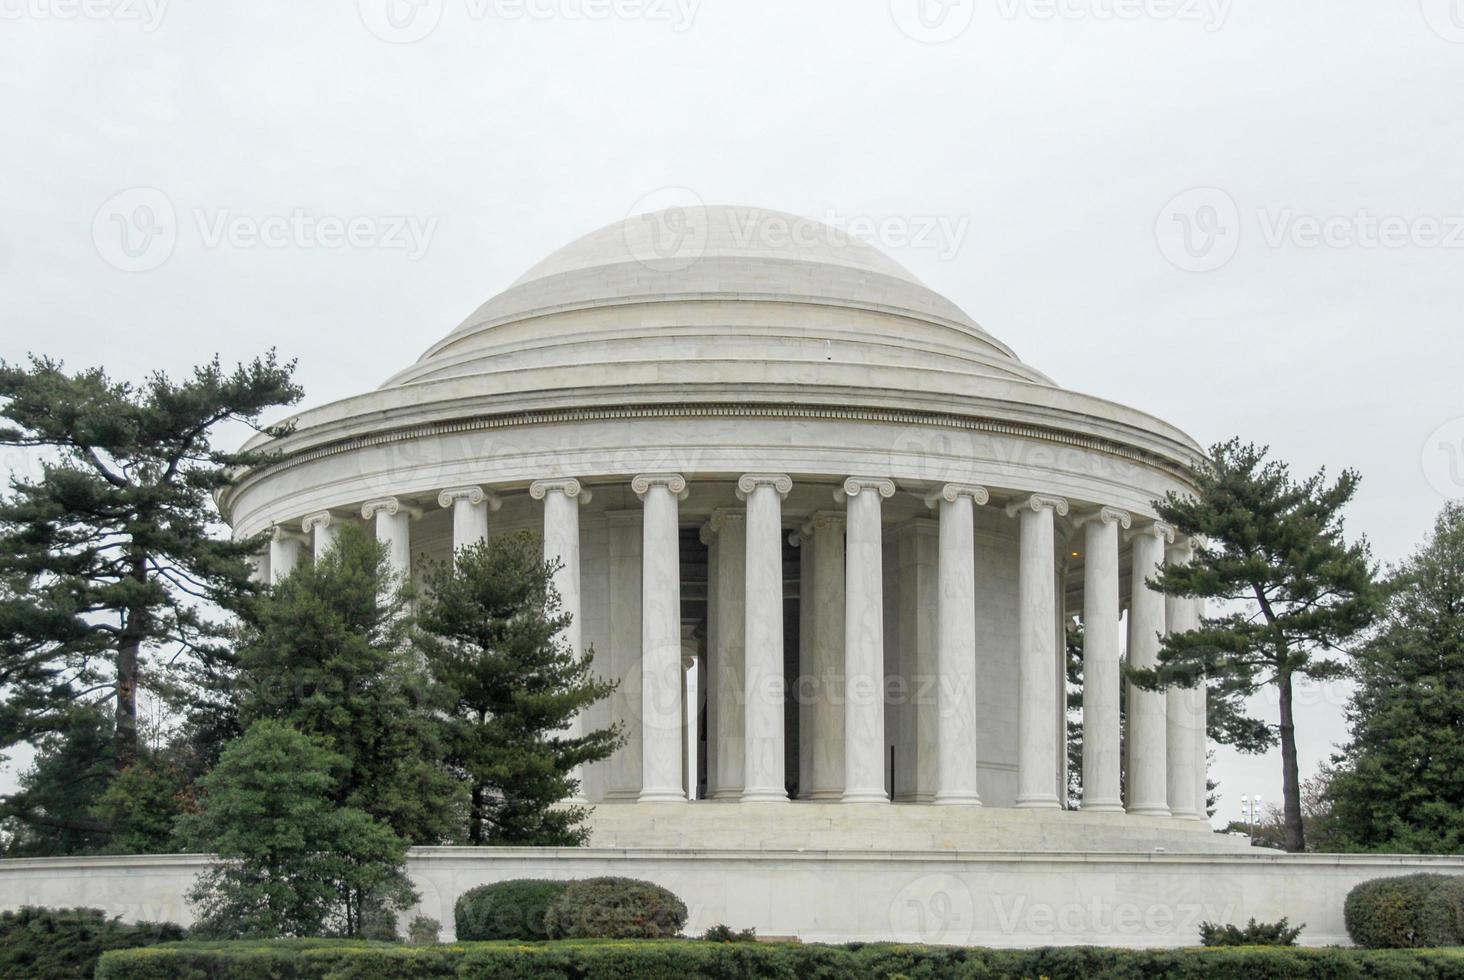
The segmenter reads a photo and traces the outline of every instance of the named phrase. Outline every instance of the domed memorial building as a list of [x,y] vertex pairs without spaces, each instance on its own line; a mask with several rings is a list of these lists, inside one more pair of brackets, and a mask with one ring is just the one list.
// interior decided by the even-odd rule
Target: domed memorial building
[[[328,548],[343,524],[368,522],[406,573],[485,536],[533,527],[563,564],[557,587],[574,619],[568,640],[620,687],[579,723],[624,726],[626,746],[581,774],[597,845],[618,846],[956,847],[1038,846],[1059,834],[1067,847],[1113,850],[1226,847],[1205,820],[1205,705],[1201,690],[1130,691],[1122,725],[1120,660],[1154,663],[1162,632],[1196,625],[1196,603],[1166,598],[1142,584],[1161,563],[1187,561],[1191,544],[1155,518],[1155,498],[1186,489],[1201,449],[1180,430],[1138,410],[1062,388],[888,256],[824,224],[769,210],[717,206],[637,216],[586,235],[545,258],[378,389],[299,414],[289,435],[266,443],[278,458],[241,478],[221,501],[237,535],[274,530],[260,573],[276,579]],[[1065,626],[1078,615],[1084,624],[1082,810],[1057,813],[1068,801]]]

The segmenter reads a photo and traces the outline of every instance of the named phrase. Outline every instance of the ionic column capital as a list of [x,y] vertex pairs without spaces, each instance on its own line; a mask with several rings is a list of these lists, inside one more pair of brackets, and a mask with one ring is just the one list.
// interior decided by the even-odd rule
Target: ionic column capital
[[438,498],[439,505],[444,508],[451,508],[459,499],[475,506],[486,504],[489,510],[496,512],[501,506],[501,498],[493,492],[484,490],[481,486],[466,486],[445,489],[440,492]]
[[887,499],[893,496],[896,488],[894,482],[888,478],[878,477],[863,477],[851,476],[846,479],[841,486],[834,494],[835,502],[841,502],[848,498],[853,498],[868,490],[877,492],[880,497]]
[[736,492],[739,500],[746,500],[759,486],[770,486],[779,494],[780,499],[785,499],[792,488],[792,480],[787,474],[769,474],[747,473],[738,478]]
[[924,499],[926,506],[933,509],[937,508],[942,500],[947,502],[954,503],[962,497],[969,497],[977,507],[989,503],[990,495],[986,488],[978,485],[960,484],[951,483],[945,485],[940,489],[927,494]]
[[1024,511],[1040,512],[1044,509],[1051,509],[1059,516],[1066,516],[1069,511],[1069,504],[1065,498],[1049,495],[1035,493],[1024,499],[1018,499],[1008,503],[1004,511],[1008,517],[1014,517]]
[[729,526],[745,524],[745,516],[742,511],[728,508],[718,508],[713,510],[707,522],[700,530],[700,538],[703,544],[710,544],[712,538]]
[[1176,535],[1173,541],[1169,543],[1166,552],[1166,562],[1170,564],[1187,564],[1193,559],[1193,555],[1198,543],[1195,538],[1187,535]]
[[634,477],[631,482],[632,491],[642,500],[652,488],[658,486],[664,487],[679,500],[684,500],[688,495],[686,479],[680,474],[642,474]]
[[1175,542],[1175,530],[1173,526],[1156,520],[1127,532],[1125,540],[1133,540],[1146,535],[1154,537],[1166,545]]
[[815,511],[800,528],[800,534],[805,538],[811,538],[818,530],[837,529],[842,529],[846,526],[847,520],[846,515],[841,511]]
[[1076,529],[1094,520],[1106,524],[1115,524],[1126,531],[1132,524],[1132,516],[1130,512],[1108,506],[1104,506],[1097,509],[1076,516],[1073,521],[1073,525]]
[[536,481],[531,484],[529,490],[530,496],[536,500],[542,500],[550,493],[561,493],[569,499],[578,499],[581,504],[588,504],[592,499],[592,493],[588,490],[583,488],[580,482],[574,478],[565,478]]
[[318,528],[328,528],[334,523],[334,515],[328,510],[307,514],[302,521],[302,533],[311,534]]
[[377,513],[383,512],[391,516],[404,512],[411,518],[416,519],[422,517],[422,511],[417,508],[401,504],[397,498],[389,497],[368,501],[362,505],[361,514],[363,519],[369,520],[375,517]]

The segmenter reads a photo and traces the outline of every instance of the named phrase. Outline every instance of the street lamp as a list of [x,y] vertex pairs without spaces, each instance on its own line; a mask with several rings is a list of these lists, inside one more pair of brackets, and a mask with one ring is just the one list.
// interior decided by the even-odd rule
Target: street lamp
[[1241,799],[1243,815],[1247,824],[1247,835],[1254,845],[1254,826],[1260,822],[1262,811],[1262,797],[1258,795],[1254,797],[1243,795]]

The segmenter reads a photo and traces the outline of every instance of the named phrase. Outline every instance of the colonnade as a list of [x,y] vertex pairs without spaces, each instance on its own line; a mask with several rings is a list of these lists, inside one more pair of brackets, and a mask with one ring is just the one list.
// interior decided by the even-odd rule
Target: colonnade
[[[1127,786],[1122,786],[1120,535],[1128,539],[1132,561],[1127,650],[1134,666],[1154,666],[1163,632],[1196,628],[1200,613],[1196,600],[1165,596],[1143,585],[1165,563],[1190,561],[1191,545],[1166,525],[1111,507],[1074,508],[1062,497],[1036,493],[1004,498],[1004,512],[1018,523],[1017,808],[1060,808],[1064,775],[1062,646],[1056,520],[1067,517],[1083,533],[1083,810],[1204,819],[1205,791],[1204,687],[1127,692]],[[886,763],[886,688],[882,503],[897,491],[888,477],[850,476],[837,487],[828,506],[793,523],[802,558],[804,655],[800,670],[833,695],[800,700],[801,798],[877,805],[890,801]],[[700,533],[709,550],[712,629],[708,683],[708,796],[749,802],[787,801],[782,544],[789,523],[782,506],[794,484],[786,473],[746,473],[735,482],[740,507],[715,509]],[[679,511],[689,486],[681,473],[635,475],[629,484],[643,507],[638,526],[611,524],[611,647],[638,650],[637,663],[610,661],[609,671],[623,683],[613,699],[613,717],[630,722],[632,742],[609,762],[607,799],[682,803],[696,789],[694,751],[688,744],[682,648]],[[934,716],[923,719],[918,731],[928,765],[919,797],[937,805],[979,806],[977,565],[975,510],[993,499],[982,486],[950,483],[925,496],[937,523]],[[544,554],[560,564],[554,581],[572,624],[566,639],[575,651],[582,648],[579,507],[591,497],[576,479],[535,481],[528,492],[543,503]],[[304,516],[299,529],[277,528],[270,545],[270,575],[278,581],[309,551],[318,558],[334,544],[340,519],[325,511]],[[484,539],[500,498],[480,486],[444,488],[437,501],[452,512],[454,550]],[[410,523],[420,512],[393,497],[362,504],[395,569],[405,575],[410,565]],[[638,617],[622,614],[629,600],[638,600]],[[639,642],[628,634],[638,618]]]

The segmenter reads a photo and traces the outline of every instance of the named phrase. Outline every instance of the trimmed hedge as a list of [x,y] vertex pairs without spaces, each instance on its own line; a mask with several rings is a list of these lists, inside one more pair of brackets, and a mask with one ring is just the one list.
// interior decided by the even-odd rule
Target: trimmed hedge
[[544,940],[550,938],[544,923],[550,906],[566,889],[568,882],[542,879],[514,879],[472,888],[460,895],[454,906],[454,919],[457,938],[462,941],[499,940]]
[[106,951],[180,940],[187,934],[180,926],[170,923],[122,923],[119,917],[108,918],[102,910],[83,908],[48,909],[30,906],[0,914],[0,977],[51,980],[92,977],[100,956]]
[[1427,896],[1420,913],[1420,927],[1424,945],[1435,947],[1464,946],[1464,876],[1450,876]]
[[620,877],[600,877],[569,882],[561,894],[550,904],[544,924],[551,937],[569,939],[650,939],[676,937],[685,925],[688,913],[686,906],[674,893],[650,882]]
[[1451,980],[1464,977],[1464,950],[1360,950],[1331,948],[1237,947],[1137,950],[1080,947],[1012,950],[879,944],[839,946],[708,942],[686,940],[463,944],[418,948],[355,941],[300,941],[176,944],[106,953],[97,975],[100,980],[261,980],[397,980],[401,978],[453,978],[457,980],[620,980],[686,980],[697,977],[820,980],[902,977],[918,980],[942,978],[1046,977],[1054,980],[1130,980],[1141,976],[1202,980],[1264,980],[1270,978],[1405,978]]
[[1431,894],[1448,880],[1448,876],[1436,874],[1414,874],[1368,880],[1356,886],[1348,893],[1344,906],[1344,922],[1350,938],[1358,946],[1375,949],[1394,948],[1415,948],[1428,945],[1424,938],[1423,909]]

